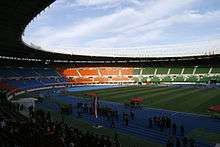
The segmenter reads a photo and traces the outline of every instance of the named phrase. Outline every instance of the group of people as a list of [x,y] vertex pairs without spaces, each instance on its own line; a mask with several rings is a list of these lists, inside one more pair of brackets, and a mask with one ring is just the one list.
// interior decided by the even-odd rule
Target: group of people
[[[195,141],[192,139],[188,139],[185,135],[185,129],[183,125],[178,126],[171,118],[163,115],[164,116],[156,116],[148,118],[148,127],[151,129],[158,129],[162,132],[167,132],[168,134],[166,135],[170,136],[168,140],[167,139],[166,147],[194,147],[195,145]],[[98,115],[103,117],[110,121],[111,123],[111,127],[115,128],[115,120],[119,120],[119,114],[117,110],[113,110],[112,108],[104,107],[98,107]],[[123,112],[122,115],[122,122],[125,127],[128,127],[129,123],[130,120],[134,120],[135,118],[135,114],[131,109],[130,112]],[[91,114],[92,116],[92,108],[87,104],[79,104],[82,106],[77,108],[80,109],[84,110],[83,111],[83,112],[87,112]]]
[[127,113],[123,112],[122,118],[124,119],[122,119],[125,126],[126,127],[128,127],[129,121],[130,120],[134,120],[135,114],[131,109],[130,112],[131,113]]
[[[99,107],[97,109],[97,114],[105,119],[110,122],[112,128],[115,128],[116,126],[116,121],[118,121],[120,116],[118,110],[115,110],[109,107],[105,106],[100,106],[99,104]],[[78,117],[82,117],[84,113],[89,113],[90,115],[94,115],[94,111],[92,107],[93,106],[89,106],[91,105],[87,103],[77,103],[77,111]],[[123,123],[125,127],[127,127],[129,123],[129,120],[134,120],[135,114],[131,109],[130,113],[124,112],[123,113],[121,119],[122,117],[122,123]]]
[[178,126],[172,119],[166,116],[156,116],[148,118],[148,127],[152,129],[159,129],[161,132],[167,131],[169,136],[170,136],[167,141],[166,146],[167,147],[194,147],[195,145],[195,140],[191,138],[189,140],[185,135],[185,129],[183,125]]
[[184,136],[185,130],[184,126],[182,125],[178,126],[180,127],[178,128],[177,124],[173,121],[172,120],[172,119],[166,116],[156,116],[152,117],[148,118],[149,123],[148,121],[149,128],[159,128],[162,133],[165,129],[168,130],[169,134],[175,136],[177,135],[177,130],[179,129],[180,135],[183,136]]
[[[86,131],[88,132],[84,132],[76,128],[71,127],[67,125],[63,119],[60,121],[54,121],[52,118],[50,113],[48,111],[47,113],[42,110],[33,111],[33,109],[29,109],[30,117],[23,117],[23,119],[17,119],[18,112],[15,105],[10,102],[7,102],[7,106],[4,102],[4,109],[0,109],[0,146],[3,147],[45,147],[49,146],[60,147],[87,147],[91,146],[102,147],[113,147],[113,140],[109,136],[96,134],[97,133]],[[8,116],[4,116],[5,112],[9,113],[10,119]],[[2,108],[3,103],[0,103],[0,107]]]
[[189,139],[186,137],[170,137],[167,142],[166,145],[166,147],[195,147],[195,140],[191,138]]

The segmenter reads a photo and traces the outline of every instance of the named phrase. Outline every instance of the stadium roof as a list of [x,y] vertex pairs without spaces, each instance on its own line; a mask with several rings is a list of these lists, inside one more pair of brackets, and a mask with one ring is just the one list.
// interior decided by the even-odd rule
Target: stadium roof
[[57,61],[64,60],[69,62],[67,63],[75,63],[73,61],[106,61],[105,63],[112,61],[111,63],[119,61],[119,63],[126,63],[148,62],[155,61],[153,62],[162,61],[166,61],[185,60],[208,59],[214,58],[219,60],[219,55],[209,56],[209,55],[190,57],[173,57],[171,58],[167,57],[163,58],[149,57],[136,58],[124,57],[112,58],[114,57],[99,57],[93,56],[73,55],[69,55],[57,53],[54,53],[37,49],[31,46],[29,46],[22,41],[22,35],[27,25],[40,13],[46,8],[50,6],[55,0],[38,0],[32,1],[12,0],[14,1],[8,0],[10,1],[0,1],[0,41],[0,58],[3,59],[20,59],[18,60],[25,59],[33,59]]

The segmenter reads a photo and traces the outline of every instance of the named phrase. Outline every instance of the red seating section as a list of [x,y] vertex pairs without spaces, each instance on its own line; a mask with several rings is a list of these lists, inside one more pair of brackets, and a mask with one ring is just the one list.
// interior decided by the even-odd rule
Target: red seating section
[[17,92],[18,90],[18,89],[11,87],[8,85],[4,83],[0,83],[0,89],[6,90],[11,93]]

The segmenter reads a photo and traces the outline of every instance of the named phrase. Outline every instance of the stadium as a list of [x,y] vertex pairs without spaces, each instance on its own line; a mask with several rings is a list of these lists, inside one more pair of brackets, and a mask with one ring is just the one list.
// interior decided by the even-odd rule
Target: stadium
[[[31,23],[46,11],[52,10],[54,6],[63,4],[62,0],[9,0],[0,2],[0,88],[0,147],[42,147],[46,146],[61,147],[162,147],[218,147],[220,142],[220,39],[211,39],[207,41],[196,41],[192,43],[161,45],[150,45],[138,48],[131,45],[129,49],[125,47],[109,47],[95,46],[91,47],[83,46],[73,51],[70,46],[47,49],[43,44],[39,45],[24,39],[27,29],[32,30]],[[39,32],[51,39],[45,40],[47,44],[59,35],[53,34],[49,35],[43,31]],[[94,7],[95,11],[102,11],[110,8],[102,4],[100,8]],[[84,3],[80,3],[78,12],[84,7]],[[89,23],[92,29],[96,30],[93,23]],[[129,9],[125,12],[137,14]],[[134,0],[135,4],[139,5],[140,1]],[[91,2],[86,8],[95,5]],[[115,3],[109,7],[118,7]],[[130,31],[136,30],[129,27]],[[120,17],[126,15],[120,13]],[[69,34],[62,33],[68,37]],[[153,28],[158,26],[153,24]],[[75,4],[71,7],[76,8]],[[101,20],[106,19],[102,16]]]

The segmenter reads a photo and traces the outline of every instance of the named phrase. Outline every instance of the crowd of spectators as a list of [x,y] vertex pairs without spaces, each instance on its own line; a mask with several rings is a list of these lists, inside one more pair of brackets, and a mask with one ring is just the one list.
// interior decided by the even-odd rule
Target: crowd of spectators
[[156,116],[148,118],[148,127],[151,129],[158,129],[162,132],[167,132],[170,137],[168,139],[166,145],[166,147],[195,147],[195,143],[194,139],[190,138],[189,140],[185,135],[185,129],[183,125],[178,126],[172,119],[166,116]]
[[33,111],[33,107],[29,109],[29,117],[25,117],[19,113],[18,105],[16,106],[10,102],[6,100],[1,99],[0,108],[0,146],[3,147],[51,147],[49,146],[58,147],[87,147],[91,146],[98,147],[113,147],[113,140],[109,136],[101,135],[89,131],[85,132],[74,127],[68,126],[63,119],[60,121],[54,121],[51,116],[50,112],[45,112],[41,110]]
[[[99,106],[97,109],[98,116],[100,116],[104,118],[105,120],[110,122],[110,126],[113,128],[115,128],[116,124],[116,120],[117,122],[119,119],[119,114],[118,110],[115,110],[109,107],[105,106]],[[78,117],[82,117],[83,115],[83,114],[87,113],[91,115],[94,115],[94,111],[92,107],[92,106],[88,105],[90,104],[84,103],[78,103],[77,106],[77,113]],[[136,114],[132,111],[129,112],[131,113],[123,112],[122,117],[122,122],[126,128],[129,124],[129,120],[134,120],[135,115]]]
[[169,137],[169,138],[166,144],[166,147],[195,147],[196,145],[194,139],[190,138],[189,140],[186,136],[182,137],[173,136]]

